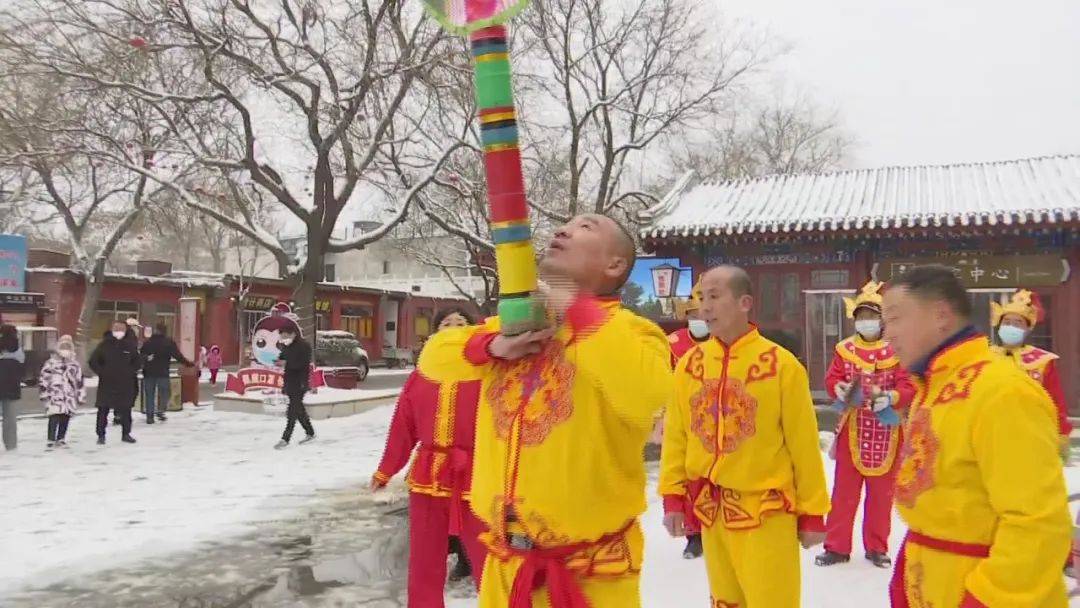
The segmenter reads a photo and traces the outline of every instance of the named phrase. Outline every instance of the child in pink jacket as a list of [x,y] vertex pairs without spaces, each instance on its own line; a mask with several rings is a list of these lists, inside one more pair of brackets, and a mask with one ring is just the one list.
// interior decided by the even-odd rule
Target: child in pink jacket
[[217,376],[219,371],[222,366],[222,360],[221,349],[217,344],[211,346],[206,359],[206,365],[210,372],[211,385],[216,385]]

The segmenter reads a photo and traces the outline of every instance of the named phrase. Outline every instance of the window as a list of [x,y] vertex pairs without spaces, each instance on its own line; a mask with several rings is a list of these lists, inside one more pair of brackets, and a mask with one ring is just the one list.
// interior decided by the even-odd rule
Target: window
[[334,264],[324,264],[324,280],[328,282],[332,282],[336,281],[336,269]]
[[92,339],[97,340],[109,329],[112,322],[117,320],[124,321],[130,317],[139,317],[139,306],[137,302],[99,300],[90,335]]
[[800,300],[799,277],[798,273],[786,273],[782,275],[780,299],[781,317],[784,322],[794,322],[800,315],[799,305]]
[[177,317],[175,304],[158,304],[156,308],[155,315],[154,325],[162,323],[166,326],[168,335],[175,336],[177,327],[176,322]]
[[390,261],[385,259],[382,263],[382,274],[387,275],[385,274],[390,274]]
[[374,326],[373,322],[372,309],[363,305],[347,304],[342,304],[342,329],[354,334],[359,339],[372,339],[374,335]]
[[811,289],[843,289],[848,287],[849,279],[849,270],[813,270],[811,273]]
[[417,310],[416,316],[414,322],[415,336],[419,339],[425,338],[430,335],[432,330],[431,323],[432,323],[431,318],[432,312],[430,309],[422,308]]
[[759,276],[757,288],[757,295],[759,306],[759,322],[774,322],[778,320],[780,306],[779,299],[779,288],[777,275],[770,273],[766,273]]

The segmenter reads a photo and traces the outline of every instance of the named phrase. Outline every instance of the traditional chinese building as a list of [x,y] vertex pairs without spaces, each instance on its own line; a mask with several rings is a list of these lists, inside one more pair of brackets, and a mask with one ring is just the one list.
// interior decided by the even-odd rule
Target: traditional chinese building
[[[112,321],[136,317],[146,326],[164,322],[175,334],[179,300],[182,296],[200,299],[202,345],[220,345],[226,366],[237,364],[255,323],[278,302],[291,302],[293,287],[284,280],[243,277],[224,274],[175,271],[168,262],[146,261],[137,263],[137,274],[107,274],[93,319],[90,336],[102,336]],[[385,347],[413,350],[431,333],[433,319],[443,308],[458,307],[471,308],[463,299],[418,297],[410,293],[322,282],[317,288],[315,308],[318,330],[344,330],[355,334],[373,362],[383,359]],[[85,276],[67,268],[67,254],[31,249],[26,276],[27,288],[36,293],[34,301],[35,318],[26,317],[26,324],[55,326],[60,334],[75,334],[85,288]]]
[[1046,318],[1034,331],[1033,343],[1060,354],[1066,390],[1075,414],[1080,398],[1080,281],[1071,270],[1080,265],[1080,154],[1001,162],[938,166],[900,167],[757,178],[719,183],[699,183],[688,173],[660,203],[642,214],[644,248],[662,257],[675,257],[696,273],[721,263],[744,266],[754,279],[757,300],[756,323],[790,347],[808,367],[815,390],[820,390],[835,342],[853,331],[840,300],[871,278],[886,281],[912,267],[932,263],[950,265],[968,287],[976,307],[975,323],[988,332],[990,302],[1003,300],[1019,287],[1036,290],[1046,307]]

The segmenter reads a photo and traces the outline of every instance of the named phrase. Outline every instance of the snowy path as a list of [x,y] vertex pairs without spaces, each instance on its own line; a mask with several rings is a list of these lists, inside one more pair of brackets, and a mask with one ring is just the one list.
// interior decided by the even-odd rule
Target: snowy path
[[201,541],[219,540],[252,532],[260,522],[292,517],[320,491],[360,485],[377,466],[392,408],[382,407],[361,415],[314,422],[318,439],[311,444],[274,451],[284,424],[284,418],[190,409],[170,415],[168,422],[150,427],[136,421],[133,431],[138,445],[121,444],[117,427],[110,427],[107,446],[95,446],[94,415],[79,415],[71,421],[68,450],[44,453],[45,419],[20,420],[20,450],[0,455],[0,511],[3,515],[0,536],[0,595],[16,586],[46,584],[95,569],[121,566],[148,556],[190,549]]
[[[122,445],[113,426],[106,447],[93,446],[93,416],[82,415],[72,421],[70,450],[44,453],[45,420],[20,421],[20,451],[0,455],[0,604],[18,606],[122,606],[178,605],[142,602],[138,593],[186,597],[188,592],[217,593],[233,588],[267,599],[252,606],[325,606],[358,605],[389,580],[400,586],[400,570],[382,562],[400,553],[401,524],[386,520],[385,509],[359,493],[380,455],[392,407],[381,407],[362,415],[315,422],[319,439],[314,444],[273,451],[283,419],[194,409],[174,414],[166,424],[149,427],[136,423],[137,446]],[[647,541],[642,586],[645,608],[663,608],[705,605],[707,592],[703,561],[681,559],[682,541],[668,538],[661,528],[661,502],[653,496],[643,520]],[[885,608],[888,574],[860,560],[826,570],[812,566],[813,551],[803,551],[803,606],[810,608]],[[1080,491],[1080,467],[1067,469],[1070,491]],[[466,608],[476,604],[458,591],[449,608]],[[15,589],[49,587],[28,600]],[[898,521],[893,531],[894,549],[904,531]],[[83,598],[75,602],[53,602],[58,597]],[[650,464],[652,495],[657,465]],[[101,597],[116,598],[114,603],[98,603]]]

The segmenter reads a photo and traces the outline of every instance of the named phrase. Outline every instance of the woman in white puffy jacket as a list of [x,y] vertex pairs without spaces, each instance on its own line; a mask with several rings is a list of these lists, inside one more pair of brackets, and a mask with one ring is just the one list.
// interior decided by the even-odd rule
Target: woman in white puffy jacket
[[70,336],[64,335],[58,341],[56,350],[45,363],[41,371],[39,388],[41,398],[46,407],[49,419],[47,448],[67,446],[65,439],[70,418],[78,408],[85,403],[86,395],[82,368],[77,359],[73,342]]

